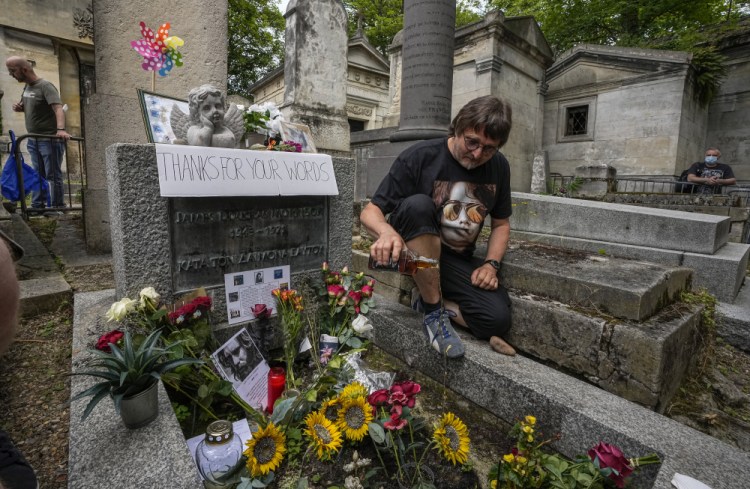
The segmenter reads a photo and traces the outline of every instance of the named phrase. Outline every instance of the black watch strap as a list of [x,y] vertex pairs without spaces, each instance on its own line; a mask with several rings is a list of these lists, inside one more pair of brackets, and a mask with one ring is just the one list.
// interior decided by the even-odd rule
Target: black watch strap
[[501,265],[499,261],[490,259],[491,260],[487,260],[483,263],[485,264],[489,263],[492,267],[496,269],[496,271],[499,271]]

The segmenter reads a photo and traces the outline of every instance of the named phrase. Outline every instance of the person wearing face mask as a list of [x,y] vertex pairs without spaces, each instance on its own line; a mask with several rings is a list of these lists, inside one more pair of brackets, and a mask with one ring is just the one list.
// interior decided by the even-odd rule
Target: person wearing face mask
[[[509,241],[511,208],[509,162],[498,150],[507,142],[512,123],[512,110],[508,104],[494,96],[484,96],[471,101],[461,109],[451,123],[448,137],[419,142],[401,153],[361,214],[361,222],[375,240],[369,251],[373,260],[382,263],[398,259],[400,252],[405,248],[425,257],[439,260],[439,268],[421,269],[413,276],[418,288],[412,294],[412,307],[424,314],[422,327],[430,345],[447,358],[458,358],[464,356],[464,348],[451,323],[468,328],[478,339],[486,339],[496,352],[515,356],[515,349],[501,338],[509,331],[511,323],[510,300],[506,289],[500,284],[498,272]],[[475,243],[489,214],[491,231],[485,257],[474,257]]]
[[722,192],[722,187],[728,185],[733,185],[737,182],[732,170],[729,165],[717,162],[722,153],[716,148],[708,148],[705,153],[705,157],[703,162],[696,162],[688,169],[688,182],[701,184],[696,193],[703,193],[718,194]]

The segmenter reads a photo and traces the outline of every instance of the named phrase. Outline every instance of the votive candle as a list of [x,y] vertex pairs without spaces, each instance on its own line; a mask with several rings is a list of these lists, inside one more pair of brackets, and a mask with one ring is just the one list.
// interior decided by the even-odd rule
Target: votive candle
[[273,367],[269,370],[268,377],[268,403],[267,410],[271,415],[273,412],[273,407],[276,400],[280,397],[284,390],[286,381],[286,375],[284,367]]

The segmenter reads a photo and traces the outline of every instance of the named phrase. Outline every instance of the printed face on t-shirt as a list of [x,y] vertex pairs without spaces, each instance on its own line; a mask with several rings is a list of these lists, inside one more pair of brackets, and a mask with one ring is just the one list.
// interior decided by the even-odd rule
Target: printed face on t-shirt
[[441,239],[444,244],[457,251],[461,252],[473,245],[480,231],[485,218],[488,212],[488,202],[482,202],[478,197],[476,190],[481,188],[490,194],[494,193],[493,185],[473,185],[466,182],[455,182],[451,184],[446,182],[436,182],[436,188],[442,185],[449,185],[450,190],[446,198],[439,203],[441,230]]

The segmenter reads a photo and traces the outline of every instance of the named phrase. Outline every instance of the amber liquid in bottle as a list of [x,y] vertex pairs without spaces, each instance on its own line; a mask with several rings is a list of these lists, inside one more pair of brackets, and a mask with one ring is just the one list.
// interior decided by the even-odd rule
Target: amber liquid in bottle
[[386,263],[376,262],[371,255],[368,264],[368,268],[373,270],[396,271],[405,275],[414,275],[419,269],[434,268],[439,268],[439,264],[438,260],[427,258],[419,255],[409,250],[402,250],[398,262],[391,259]]

